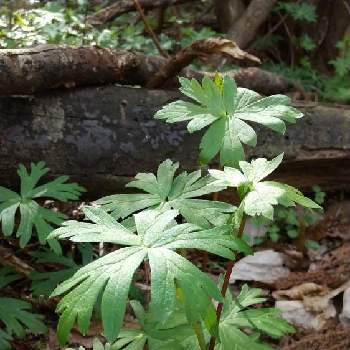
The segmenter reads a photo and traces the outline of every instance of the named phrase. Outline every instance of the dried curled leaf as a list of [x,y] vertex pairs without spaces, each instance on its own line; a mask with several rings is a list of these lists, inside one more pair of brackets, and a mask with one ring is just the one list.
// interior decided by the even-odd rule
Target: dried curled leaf
[[217,38],[209,38],[195,41],[189,46],[180,52],[178,55],[182,53],[185,54],[195,54],[198,56],[202,55],[215,54],[226,54],[230,56],[235,59],[242,60],[247,60],[256,63],[260,64],[261,62],[259,58],[253,55],[252,55],[241,49],[239,47],[235,42],[227,39]]
[[169,79],[175,76],[183,69],[191,63],[194,59],[198,57],[202,58],[209,55],[218,54],[224,54],[238,60],[245,60],[259,64],[261,62],[259,58],[240,49],[236,43],[230,40],[218,38],[211,38],[207,39],[195,40],[193,43],[179,52],[165,63],[155,75],[151,78],[147,84],[148,88],[156,88],[160,87]]

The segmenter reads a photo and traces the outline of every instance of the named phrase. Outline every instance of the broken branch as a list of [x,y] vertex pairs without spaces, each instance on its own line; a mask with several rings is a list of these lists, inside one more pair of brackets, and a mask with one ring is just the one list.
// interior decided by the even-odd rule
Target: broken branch
[[[137,8],[133,0],[121,0],[113,4],[104,8],[92,15],[88,17],[87,22],[92,25],[100,25],[110,21],[123,14],[137,10]],[[140,6],[145,10],[150,10],[161,7],[168,6],[177,5],[195,1],[198,0],[139,0]]]
[[186,67],[196,58],[216,54],[225,54],[235,59],[242,60],[248,60],[255,63],[260,63],[260,59],[242,50],[232,41],[225,39],[211,38],[213,39],[204,39],[195,41],[189,46],[178,53],[167,61],[161,68],[151,79],[147,84],[147,87],[154,88],[158,88],[164,85],[165,82],[179,73]]
[[[168,62],[165,58],[158,56],[149,56],[139,53],[93,47],[71,47],[63,45],[43,45],[27,49],[0,50],[0,61],[2,65],[2,73],[0,77],[0,95],[26,95],[57,88],[64,87],[90,86],[103,85],[114,83],[145,86],[151,79]],[[282,77],[255,67],[225,73],[235,77],[239,86],[253,89],[263,94],[280,93],[286,91],[289,87],[288,81]],[[211,76],[213,73],[200,72],[185,68],[178,74],[181,76],[200,79],[204,76]],[[177,79],[169,79],[166,86],[177,86]],[[224,44],[224,51],[234,49]],[[171,76],[171,71],[164,75]]]

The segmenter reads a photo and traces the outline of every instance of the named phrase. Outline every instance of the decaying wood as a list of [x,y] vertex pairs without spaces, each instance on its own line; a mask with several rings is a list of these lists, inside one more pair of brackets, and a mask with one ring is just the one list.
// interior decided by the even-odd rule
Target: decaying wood
[[18,273],[26,277],[27,277],[35,270],[25,262],[16,256],[14,251],[10,248],[6,248],[0,245],[0,262],[2,265],[11,267]]
[[[136,9],[135,5],[133,0],[119,0],[111,5],[104,8],[92,15],[88,17],[87,22],[93,25],[99,25],[111,21],[117,17],[125,13],[135,11]],[[197,1],[195,0],[139,0],[141,7],[146,10],[150,10],[166,6],[178,5],[190,2]]]
[[239,19],[239,20],[232,24],[232,26],[228,32],[228,38],[236,42],[239,47],[243,49],[247,47],[256,36],[258,30],[261,25],[265,22],[277,0],[252,0],[246,10],[243,14]]
[[37,47],[26,49],[4,50],[0,51],[0,68],[1,72],[0,77],[0,94],[6,95],[15,94],[28,94],[49,89],[61,87],[73,87],[79,85],[93,85],[117,82],[125,82],[128,76],[132,84],[134,79],[133,68],[139,66],[138,56],[132,53],[125,51],[116,51],[91,47],[83,47],[75,48],[63,45],[41,45]]
[[[168,158],[180,161],[183,169],[193,170],[198,167],[198,146],[201,135],[197,133],[191,135],[187,132],[184,124],[169,124],[153,119],[154,113],[167,103],[181,97],[177,91],[157,90],[115,86],[105,86],[52,91],[34,96],[0,97],[0,185],[18,189],[19,181],[15,171],[19,163],[28,164],[32,161],[45,160],[52,170],[50,175],[67,174],[87,188],[89,197],[93,199],[102,195],[125,191],[124,184],[139,171],[154,171],[162,160]],[[258,147],[248,149],[248,156],[262,156],[271,157],[285,151],[285,160],[274,178],[304,189],[317,184],[326,189],[350,187],[350,110],[316,105],[302,108],[306,116],[294,125],[289,125],[285,136],[279,135],[265,128],[256,126],[258,134]]]
[[[159,56],[150,56],[139,53],[93,47],[79,47],[75,48],[63,45],[44,45],[34,48],[26,49],[0,50],[0,95],[15,95],[30,94],[41,91],[62,87],[93,86],[114,83],[145,86],[150,79],[166,64],[167,60]],[[288,81],[280,76],[255,68],[239,69],[232,73],[240,86],[251,88],[263,94],[269,94],[288,90]],[[180,72],[180,76],[201,77],[209,73],[203,72],[197,72],[187,68]],[[176,86],[177,81],[175,77],[168,85]],[[230,48],[226,43],[223,47]]]
[[247,60],[256,63],[261,63],[260,59],[242,50],[232,41],[224,39],[213,38],[209,39],[198,40],[169,59],[151,79],[147,84],[147,87],[154,88],[162,87],[166,81],[176,76],[196,58],[199,57],[215,54],[226,54],[237,60]]

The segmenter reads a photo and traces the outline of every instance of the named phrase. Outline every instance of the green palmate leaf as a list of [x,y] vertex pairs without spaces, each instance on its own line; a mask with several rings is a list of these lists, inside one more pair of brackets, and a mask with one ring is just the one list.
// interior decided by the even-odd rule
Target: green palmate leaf
[[[68,280],[64,282],[54,291],[53,295],[68,293],[60,302],[57,309],[61,316],[58,327],[58,333],[61,344],[66,340],[69,332],[76,320],[79,328],[83,333],[87,331],[94,305],[101,294],[101,309],[105,335],[109,341],[114,341],[119,333],[123,321],[130,285],[136,270],[143,260],[148,258],[151,269],[151,297],[150,310],[156,310],[156,314],[160,322],[165,322],[175,307],[176,297],[176,284],[180,285],[185,290],[191,291],[188,297],[194,298],[193,302],[211,298],[221,301],[221,295],[213,280],[180,255],[174,251],[178,248],[190,248],[204,250],[230,259],[234,258],[233,251],[237,250],[249,253],[251,249],[244,242],[231,234],[232,227],[228,225],[211,229],[204,229],[192,224],[176,224],[175,217],[180,213],[175,210],[161,211],[149,210],[135,215],[136,234],[120,224],[110,215],[101,208],[87,206],[84,210],[87,217],[92,223],[72,221],[68,221],[50,234],[50,238],[69,238],[73,241],[80,242],[105,242],[128,246],[108,254],[101,258],[83,267]],[[198,316],[198,308],[193,313],[189,310],[190,315],[194,317]],[[205,310],[200,310],[203,315],[209,306],[205,305]]]
[[268,97],[263,97],[253,91],[243,88],[237,88],[234,80],[225,75],[221,82],[215,83],[207,77],[203,78],[202,85],[193,79],[180,78],[181,92],[195,102],[176,101],[169,104],[156,113],[155,118],[164,120],[170,123],[189,121],[188,126],[189,132],[197,131],[209,126],[202,139],[200,146],[200,160],[207,165],[219,152],[221,165],[238,166],[238,162],[244,159],[244,153],[243,144],[254,147],[258,141],[255,131],[247,122],[261,124],[279,133],[284,133],[286,129],[286,122],[293,123],[303,116],[299,111],[290,106],[290,99],[283,95],[275,95]]
[[94,340],[93,345],[93,350],[119,350],[123,349],[132,350],[143,350],[147,343],[147,349],[152,350],[198,350],[197,340],[193,331],[186,319],[185,313],[181,310],[176,310],[171,316],[166,325],[162,325],[154,320],[154,316],[150,313],[146,313],[144,309],[140,303],[133,301],[130,302],[139,323],[140,329],[125,329],[121,330],[116,341],[112,344],[108,343],[104,345],[97,339]]
[[[42,176],[49,171],[44,162],[40,162],[36,164],[32,163],[30,172],[22,165],[19,166],[18,172],[21,182],[21,187],[20,194],[0,186],[0,219],[2,226],[2,231],[5,236],[10,236],[16,231],[16,235],[20,240],[20,246],[23,247],[28,243],[32,235],[33,227],[36,231],[41,244],[48,244],[56,253],[60,253],[60,247],[57,241],[53,240],[47,241],[47,236],[53,229],[53,225],[59,225],[67,216],[42,207],[34,200],[37,198],[51,198],[62,201],[74,200],[78,199],[81,192],[86,190],[74,183],[66,183],[69,177],[61,176],[45,184],[38,186],[37,185]],[[15,229],[15,218],[18,211],[20,215],[20,221],[16,230]]]
[[173,312],[168,320],[166,325],[162,325],[160,322],[154,321],[155,317],[152,313],[146,313],[141,304],[132,300],[131,305],[138,320],[141,327],[141,330],[133,330],[127,329],[121,331],[118,337],[119,338],[111,347],[111,349],[138,349],[143,350],[146,342],[149,350],[185,350],[184,341],[188,342],[192,340],[193,347],[190,349],[197,349],[195,336],[193,331],[187,321],[184,313],[180,309]]
[[12,336],[7,333],[1,329],[0,330],[0,349],[7,350],[11,350],[12,348],[10,342],[13,339]]
[[222,146],[223,139],[225,135],[226,127],[225,118],[220,118],[213,123],[208,129],[204,135],[201,141],[200,146],[200,158],[201,162],[205,164],[209,163],[211,159],[215,157],[215,156],[220,150]]
[[201,171],[196,171],[191,173],[183,172],[175,177],[175,173],[180,164],[167,160],[160,164],[157,172],[157,176],[151,173],[141,173],[135,176],[135,180],[127,184],[127,187],[137,188],[146,192],[141,194],[120,194],[105,197],[95,202],[106,210],[112,213],[113,217],[118,218],[124,218],[136,212],[147,208],[170,209],[177,209],[187,222],[192,223],[207,228],[219,225],[226,223],[230,213],[234,211],[235,207],[227,203],[216,201],[210,201],[196,198],[198,197],[222,190],[226,186],[217,185],[213,185],[214,179],[210,176],[201,177]]
[[10,284],[10,283],[19,279],[21,279],[21,276],[16,273],[12,268],[8,267],[3,267],[1,268],[0,269],[0,289],[4,288],[5,287]]
[[79,244],[78,248],[82,256],[82,265],[78,264],[70,256],[59,256],[49,250],[31,253],[33,254],[30,255],[36,258],[36,263],[41,264],[59,265],[61,268],[55,271],[41,272],[34,271],[29,276],[32,281],[31,289],[34,296],[49,296],[57,286],[59,284],[70,277],[81,267],[92,261],[92,246],[87,244],[83,245]]
[[263,158],[256,159],[250,162],[241,161],[239,164],[241,171],[235,168],[225,167],[223,171],[217,170],[209,170],[210,174],[217,179],[217,185],[224,185],[233,187],[237,187],[242,199],[239,211],[243,211],[250,216],[262,216],[272,220],[274,212],[274,206],[278,204],[288,207],[298,204],[307,208],[316,209],[322,209],[319,205],[307,197],[304,197],[302,193],[293,187],[273,181],[260,181],[274,171],[282,161],[283,153],[270,161]]
[[239,329],[231,326],[227,324],[222,324],[219,331],[220,337],[220,341],[214,350],[233,350],[231,349],[240,350],[274,350],[270,346],[257,342],[254,338],[250,337]]
[[315,5],[310,4],[306,2],[296,3],[290,2],[278,1],[277,6],[278,9],[286,11],[289,14],[296,20],[311,22],[315,22],[317,17],[316,9]]
[[0,321],[4,324],[4,328],[8,336],[7,340],[11,340],[8,338],[14,336],[22,338],[25,334],[26,329],[28,329],[34,333],[41,333],[46,332],[47,329],[43,322],[41,321],[42,317],[38,315],[30,313],[31,306],[30,304],[18,299],[8,298],[2,297],[0,300]]
[[261,343],[244,333],[241,329],[251,329],[259,334],[263,333],[276,338],[279,338],[285,334],[294,332],[294,328],[289,325],[286,321],[281,318],[279,309],[269,308],[249,309],[247,307],[264,302],[266,299],[261,296],[262,292],[260,289],[250,288],[245,284],[237,297],[233,298],[229,291],[225,298],[223,316],[219,325],[220,342],[216,348],[221,350],[238,349],[273,350],[270,346]]

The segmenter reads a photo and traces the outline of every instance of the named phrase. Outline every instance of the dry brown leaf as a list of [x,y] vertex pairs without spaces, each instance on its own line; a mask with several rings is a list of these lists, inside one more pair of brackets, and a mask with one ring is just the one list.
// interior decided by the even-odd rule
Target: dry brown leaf
[[259,58],[240,49],[236,43],[230,40],[218,38],[211,38],[207,39],[203,39],[195,41],[192,44],[185,48],[169,59],[166,62],[152,78],[147,82],[147,87],[152,88],[160,88],[166,81],[175,76],[183,69],[189,65],[194,59],[199,57],[202,58],[215,54],[226,55],[238,60],[246,60],[257,64],[261,63]]
[[294,300],[304,300],[302,299],[306,296],[312,297],[315,296],[326,295],[329,293],[329,289],[326,287],[313,283],[306,283],[299,285],[287,290],[283,290],[273,291],[272,296],[277,300],[283,300],[287,299]]
[[219,38],[209,38],[195,41],[188,47],[179,53],[183,52],[187,52],[187,54],[194,54],[197,56],[215,54],[221,54],[223,53],[228,55],[232,58],[239,60],[247,60],[260,65],[261,61],[258,57],[254,56],[239,48],[237,44],[231,40]]
[[[291,323],[307,328],[311,328],[318,330],[324,326],[327,320],[336,316],[336,311],[332,299],[350,286],[350,281],[334,290],[330,291],[326,287],[318,285],[314,283],[305,283],[287,290],[276,291],[272,294],[277,300],[276,305],[282,312],[282,316]],[[285,298],[291,299],[293,300],[282,300]]]

